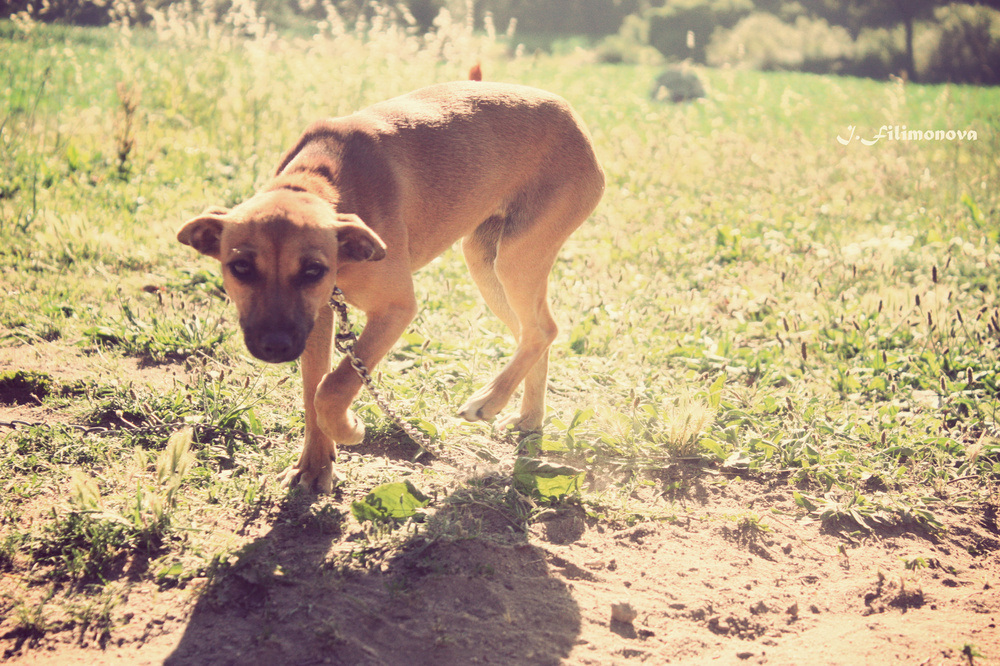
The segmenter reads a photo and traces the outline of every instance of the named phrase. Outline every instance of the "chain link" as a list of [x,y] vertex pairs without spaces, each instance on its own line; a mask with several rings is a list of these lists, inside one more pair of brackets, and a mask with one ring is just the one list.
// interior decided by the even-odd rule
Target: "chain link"
[[187,427],[210,437],[223,433],[233,435],[246,441],[250,441],[270,446],[278,443],[276,439],[234,428],[222,427],[210,424],[176,421],[166,422],[154,425],[138,425],[128,424],[117,426],[91,426],[79,424],[68,424],[14,419],[9,421],[0,421],[0,429],[8,429],[14,431],[31,428],[37,428],[51,431],[60,428],[76,431],[83,435],[110,435],[118,433],[139,434],[148,434]]
[[67,429],[79,431],[83,434],[103,434],[117,430],[127,430],[124,428],[111,428],[103,426],[89,426],[77,424],[55,424],[37,421],[28,421],[15,419],[8,421],[0,421],[0,429],[17,430],[31,428],[37,428],[52,429],[56,427],[63,427]]
[[443,447],[434,443],[429,436],[404,420],[389,403],[375,384],[370,372],[363,362],[356,354],[354,348],[358,339],[351,326],[348,316],[348,308],[342,292],[339,287],[334,287],[330,305],[337,312],[338,329],[334,337],[334,344],[336,349],[347,356],[352,367],[362,380],[366,388],[381,410],[399,427],[424,451],[459,469],[474,472],[475,468],[457,460],[446,452]]

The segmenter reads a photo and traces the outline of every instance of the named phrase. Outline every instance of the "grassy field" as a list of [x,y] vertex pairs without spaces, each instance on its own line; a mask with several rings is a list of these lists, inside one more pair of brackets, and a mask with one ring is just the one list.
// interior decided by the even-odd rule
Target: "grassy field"
[[[793,493],[791,515],[857,535],[892,526],[936,534],[954,511],[998,505],[1000,441],[996,422],[1000,384],[1000,90],[741,71],[699,70],[709,89],[705,100],[675,106],[650,99],[657,68],[596,64],[590,54],[516,54],[501,42],[447,24],[427,40],[379,23],[347,30],[333,24],[316,38],[278,37],[251,23],[236,30],[176,21],[149,32],[0,25],[0,422],[21,419],[47,425],[0,429],[0,614],[18,649],[72,625],[101,643],[114,637],[125,588],[140,582],[173,589],[226,573],[247,541],[246,525],[287,505],[274,477],[295,460],[303,428],[296,364],[264,367],[246,354],[215,266],[174,241],[176,227],[207,205],[239,203],[267,179],[282,152],[315,117],[341,115],[424,84],[459,78],[478,59],[488,78],[545,87],[568,98],[589,125],[609,182],[597,213],[569,240],[552,275],[554,308],[562,333],[553,347],[546,433],[519,444],[527,458],[568,464],[586,473],[569,500],[557,500],[543,473],[511,474],[514,443],[485,424],[465,424],[453,414],[513,350],[511,338],[482,302],[454,249],[417,275],[421,313],[378,374],[397,408],[447,449],[491,457],[499,480],[454,490],[450,471],[407,463],[418,452],[363,394],[356,405],[368,428],[369,449],[342,452],[340,500],[318,498],[296,519],[314,529],[356,530],[341,556],[360,564],[413,531],[449,528],[375,519],[361,527],[340,508],[382,484],[406,479],[433,499],[431,506],[485,504],[521,528],[552,507],[582,506],[591,521],[671,521],[686,511],[671,499],[693,478],[766,480]],[[883,125],[976,132],[976,140],[839,142],[852,134],[871,140]],[[83,434],[69,424],[136,429]],[[768,513],[761,508],[740,518],[751,528]],[[388,449],[402,466],[378,466]]]

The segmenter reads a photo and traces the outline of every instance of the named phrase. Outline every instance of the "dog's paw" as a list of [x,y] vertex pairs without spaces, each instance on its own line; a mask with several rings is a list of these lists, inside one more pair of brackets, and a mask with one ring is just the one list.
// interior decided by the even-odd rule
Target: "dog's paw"
[[480,421],[491,421],[499,412],[503,407],[505,403],[495,400],[491,390],[484,388],[474,394],[459,410],[459,415],[466,420],[471,422]]
[[361,443],[364,439],[366,432],[366,428],[363,422],[352,413],[348,415],[353,421],[352,428],[346,430],[346,434],[341,438],[335,438],[335,441],[344,446],[355,446]]
[[509,429],[521,433],[536,433],[542,431],[542,418],[536,415],[512,414],[498,421],[497,426],[502,431]]
[[347,411],[346,418],[343,414],[338,418],[325,418],[321,411],[319,417],[319,424],[324,434],[339,445],[344,446],[356,446],[362,442],[366,433],[365,425],[353,412]]
[[332,464],[328,464],[318,469],[305,466],[292,466],[281,474],[281,486],[289,490],[298,488],[307,492],[326,494],[332,493],[334,488],[343,481],[334,473]]

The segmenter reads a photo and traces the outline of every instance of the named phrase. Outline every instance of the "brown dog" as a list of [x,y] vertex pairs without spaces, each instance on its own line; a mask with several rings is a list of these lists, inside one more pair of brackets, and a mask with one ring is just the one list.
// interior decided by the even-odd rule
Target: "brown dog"
[[411,275],[460,238],[468,267],[488,305],[517,336],[517,350],[505,369],[461,407],[460,414],[469,421],[493,419],[523,380],[525,386],[520,413],[503,422],[525,432],[539,429],[543,420],[549,346],[558,332],[547,303],[547,278],[561,245],[595,208],[604,190],[604,176],[584,126],[565,100],[544,91],[523,86],[476,82],[454,82],[427,87],[348,116],[314,122],[281,161],[275,176],[258,194],[231,210],[211,209],[184,224],[177,239],[222,262],[225,289],[237,307],[247,349],[260,360],[277,363],[302,358],[306,426],[304,447],[297,464],[286,473],[285,483],[330,492],[336,444],[359,444],[365,429],[349,408],[362,384],[346,358],[331,372],[332,311],[328,304],[335,285],[341,287],[347,302],[365,311],[368,318],[355,352],[370,369],[382,359],[415,316],[417,307]]

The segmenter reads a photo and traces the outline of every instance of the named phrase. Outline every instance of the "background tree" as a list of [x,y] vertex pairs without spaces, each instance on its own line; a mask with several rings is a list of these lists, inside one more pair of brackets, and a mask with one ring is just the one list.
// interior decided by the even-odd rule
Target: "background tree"
[[[904,26],[905,41],[904,63],[908,75],[913,79],[917,75],[914,54],[914,37],[915,25],[918,21],[934,18],[935,10],[953,4],[950,0],[800,0],[801,4],[809,11],[825,19],[831,23],[844,26],[855,39],[864,28],[891,28],[900,24]],[[1000,0],[974,0],[963,4],[986,6],[995,9],[1000,9]]]
[[935,9],[949,4],[948,0],[805,0],[802,4],[807,9],[830,22],[845,27],[855,39],[863,28],[890,28],[903,24],[905,36],[904,64],[908,78],[916,78],[916,69],[914,55],[914,26],[917,21],[933,18]]

